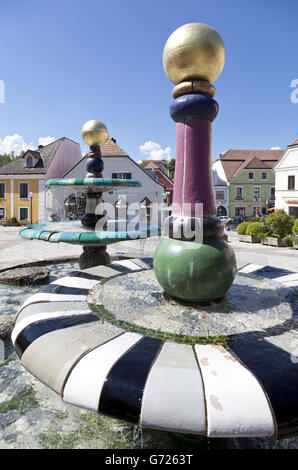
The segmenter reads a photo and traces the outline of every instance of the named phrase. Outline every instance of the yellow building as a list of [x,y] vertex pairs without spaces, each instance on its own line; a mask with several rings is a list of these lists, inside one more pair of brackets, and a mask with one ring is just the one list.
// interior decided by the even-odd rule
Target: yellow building
[[46,216],[46,191],[45,184],[48,179],[61,177],[81,159],[81,152],[79,144],[65,137],[45,146],[41,146],[35,151],[29,150],[21,157],[1,167],[0,168],[0,223],[14,217],[22,224],[41,222],[45,220]]

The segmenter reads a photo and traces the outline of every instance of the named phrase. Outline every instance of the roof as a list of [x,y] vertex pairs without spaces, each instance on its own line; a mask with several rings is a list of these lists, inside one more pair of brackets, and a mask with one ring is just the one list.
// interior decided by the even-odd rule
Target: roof
[[293,146],[298,145],[298,139],[296,139],[290,144],[289,145],[289,146]]
[[229,150],[224,153],[220,155],[219,160],[221,161],[228,181],[230,181],[240,174],[244,169],[272,169],[283,155],[286,151],[279,149],[272,150]]
[[[49,167],[53,158],[57,151],[62,141],[67,138],[64,137],[52,143],[40,148],[36,151],[28,150],[21,158],[17,158],[9,163],[0,167],[0,175],[17,174],[46,174]],[[30,153],[39,160],[35,167],[24,167],[24,157]]]
[[109,156],[127,156],[127,153],[116,144],[116,140],[112,138],[113,139],[108,139],[104,144],[100,146],[102,156],[106,157]]
[[[161,186],[163,186],[162,184],[158,182],[156,178],[154,178],[151,174],[147,172],[141,167],[122,149],[116,144],[116,140],[113,138],[106,140],[106,143],[100,146],[101,152],[102,157],[105,158],[121,156],[127,157],[128,159],[142,171],[148,175],[155,183]],[[88,158],[86,153],[86,155],[78,162],[61,177],[63,178],[67,177],[70,172],[78,165],[84,160]]]

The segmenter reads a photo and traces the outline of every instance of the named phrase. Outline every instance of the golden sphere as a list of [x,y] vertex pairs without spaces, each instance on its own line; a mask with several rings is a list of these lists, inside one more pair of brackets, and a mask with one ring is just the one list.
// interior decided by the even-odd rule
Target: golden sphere
[[180,27],[171,34],[165,45],[163,53],[163,65],[166,73],[170,80],[176,85],[182,81],[198,79],[207,81],[210,83],[214,82],[219,76],[223,68],[225,60],[225,48],[221,37],[214,29],[207,25],[202,23],[190,23]]
[[99,146],[104,144],[108,138],[108,131],[105,125],[105,124],[100,121],[96,120],[89,120],[83,125],[82,130],[82,137],[86,144],[90,146],[95,145],[99,145]]

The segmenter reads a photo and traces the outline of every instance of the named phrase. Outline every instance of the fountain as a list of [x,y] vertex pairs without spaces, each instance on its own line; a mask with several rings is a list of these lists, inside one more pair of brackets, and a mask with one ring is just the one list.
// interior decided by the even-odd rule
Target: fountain
[[[27,227],[21,231],[21,237],[52,242],[80,243],[87,246],[87,253],[81,261],[81,269],[51,283],[25,301],[19,311],[12,335],[12,341],[24,367],[63,398],[64,402],[144,427],[199,437],[287,437],[298,433],[297,295],[289,283],[291,274],[273,268],[248,265],[237,272],[234,252],[222,238],[223,227],[216,218],[210,165],[211,123],[219,109],[213,98],[215,90],[211,83],[218,77],[224,65],[224,47],[220,36],[209,26],[197,22],[180,27],[171,35],[164,49],[164,64],[167,74],[175,84],[171,114],[177,125],[177,153],[173,215],[166,222],[167,237],[162,238],[154,257],[154,271],[150,260],[133,259],[108,262],[105,249],[97,255],[97,246],[130,238],[128,232],[122,233],[92,230],[104,216],[104,212],[96,212],[95,206],[101,207],[101,192],[108,187],[122,186],[119,181],[105,180],[101,174],[100,145],[107,134],[105,126],[97,122],[83,126],[83,137],[91,146],[87,171],[92,173],[92,178],[50,181],[49,185],[88,186],[86,211],[81,224],[90,231],[80,229],[70,233],[66,224]],[[201,242],[196,239],[198,226],[201,231]],[[196,205],[203,206],[203,213],[198,215]],[[189,238],[189,228],[195,228],[194,236]]]

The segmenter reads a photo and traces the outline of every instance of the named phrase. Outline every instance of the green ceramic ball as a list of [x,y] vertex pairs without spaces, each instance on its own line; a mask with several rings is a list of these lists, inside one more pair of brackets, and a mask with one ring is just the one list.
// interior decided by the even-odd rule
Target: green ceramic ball
[[154,255],[154,269],[157,280],[164,289],[167,294],[180,299],[191,301],[200,301],[211,300],[223,297],[232,284],[237,270],[235,254],[233,250],[223,238],[202,244],[189,241],[182,241],[169,238],[161,241]]

